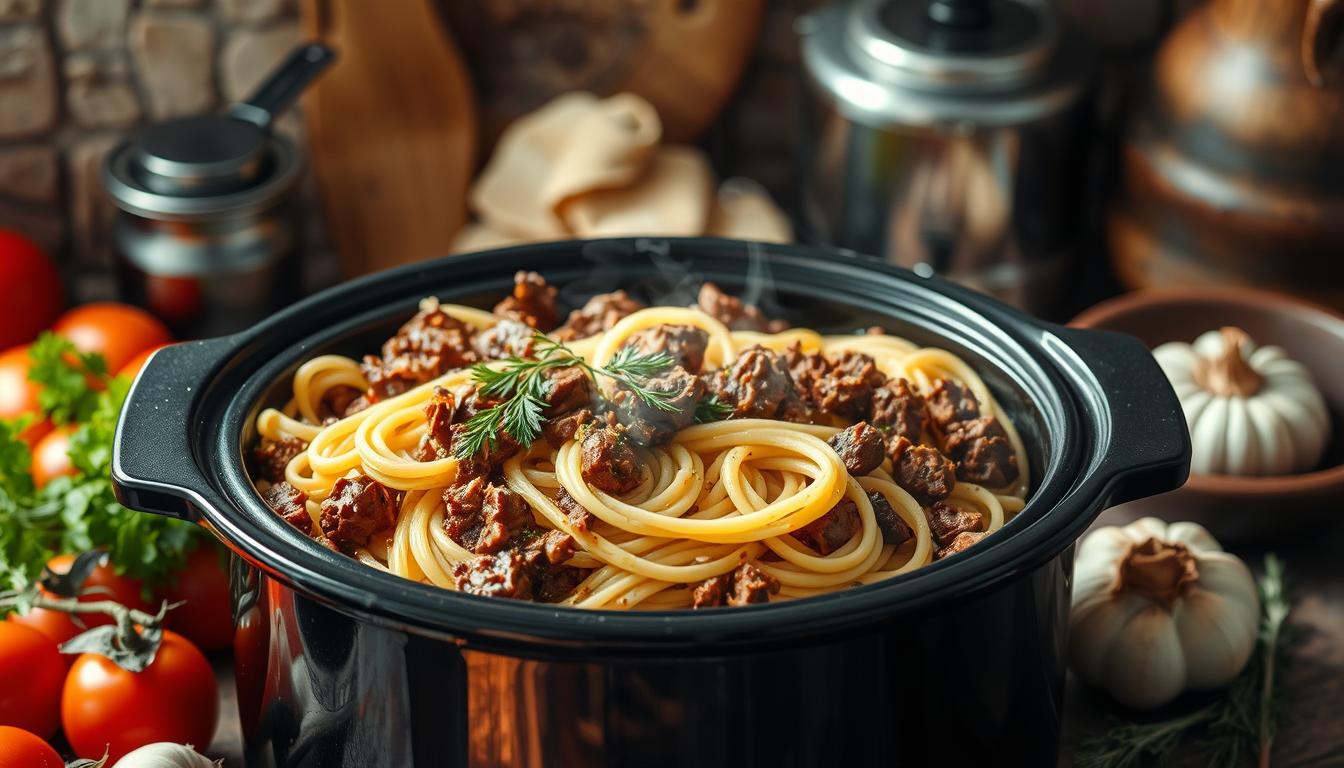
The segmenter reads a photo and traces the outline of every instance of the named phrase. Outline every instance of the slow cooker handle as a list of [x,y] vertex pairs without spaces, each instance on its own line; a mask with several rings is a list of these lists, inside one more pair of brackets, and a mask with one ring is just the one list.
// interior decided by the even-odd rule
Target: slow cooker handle
[[1104,499],[1104,507],[1173,490],[1183,485],[1189,474],[1190,440],[1182,407],[1170,383],[1147,347],[1135,337],[1113,332],[1059,327],[1053,331],[1073,350],[1096,385],[1083,395],[1095,401],[1083,403],[1088,417],[1096,421],[1100,438],[1092,468],[1072,494]]
[[236,348],[235,340],[226,337],[178,344],[163,348],[151,356],[131,387],[119,418],[114,443],[111,475],[116,496],[125,507],[197,522],[202,508],[224,508],[224,504],[198,466],[191,443],[194,432],[191,421],[196,402],[207,385]]

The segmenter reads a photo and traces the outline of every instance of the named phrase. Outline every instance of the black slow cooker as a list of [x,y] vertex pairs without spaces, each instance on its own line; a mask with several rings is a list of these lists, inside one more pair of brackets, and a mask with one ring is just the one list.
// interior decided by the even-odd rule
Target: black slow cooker
[[[153,357],[131,391],[117,434],[113,478],[124,505],[206,524],[232,551],[237,687],[249,766],[757,766],[1054,764],[1060,727],[1073,543],[1103,507],[1177,487],[1186,477],[1190,445],[1178,401],[1148,351],[1132,337],[1046,325],[965,289],[850,253],[704,239],[629,239],[525,246],[427,262],[362,278],[309,298],[239,335],[170,346]],[[397,578],[325,549],[272,514],[254,489],[242,459],[259,409],[284,402],[290,376],[301,362],[321,353],[359,354],[375,350],[427,295],[487,308],[506,293],[518,269],[536,270],[562,289],[562,302],[576,306],[593,293],[623,288],[651,302],[688,304],[701,281],[711,280],[793,323],[841,333],[877,324],[920,343],[947,347],[976,366],[1016,423],[1029,448],[1033,487],[1029,503],[1002,531],[969,551],[882,583],[793,602],[697,612],[600,612],[465,595]]]

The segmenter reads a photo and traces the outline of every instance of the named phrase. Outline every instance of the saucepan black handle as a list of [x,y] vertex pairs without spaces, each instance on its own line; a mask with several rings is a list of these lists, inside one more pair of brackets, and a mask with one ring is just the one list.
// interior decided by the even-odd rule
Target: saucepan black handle
[[1077,373],[1091,379],[1092,386],[1082,387],[1084,418],[1093,422],[1098,434],[1097,451],[1083,482],[1072,493],[1103,499],[1103,507],[1173,490],[1183,485],[1189,475],[1190,439],[1181,405],[1165,375],[1144,343],[1131,336],[1107,331],[1059,328],[1051,329],[1068,349],[1059,351],[1064,365],[1074,365]]
[[151,356],[132,386],[119,418],[113,450],[112,477],[114,490],[119,501],[126,507],[198,522],[201,508],[219,508],[219,497],[195,460],[193,415],[198,397],[236,349],[235,341],[226,337],[177,344],[160,350]]

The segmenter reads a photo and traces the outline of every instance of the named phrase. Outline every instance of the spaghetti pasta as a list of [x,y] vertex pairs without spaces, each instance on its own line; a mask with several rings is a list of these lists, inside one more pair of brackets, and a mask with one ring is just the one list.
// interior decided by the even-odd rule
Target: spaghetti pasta
[[[569,350],[599,371],[640,332],[664,326],[688,326],[705,332],[704,371],[722,370],[752,348],[825,355],[865,354],[886,378],[905,379],[916,392],[928,396],[944,381],[954,381],[974,396],[982,420],[1000,423],[1016,466],[1015,477],[998,488],[960,480],[943,501],[920,503],[891,454],[864,476],[851,475],[832,441],[850,423],[830,416],[812,423],[736,417],[681,428],[668,441],[635,447],[640,476],[628,493],[610,493],[585,479],[585,450],[578,434],[557,444],[538,439],[507,458],[493,470],[493,481],[525,502],[530,533],[555,531],[571,540],[560,564],[573,570],[572,590],[550,597],[563,605],[603,609],[665,609],[689,607],[698,599],[696,586],[728,576],[750,562],[781,599],[796,599],[893,577],[929,564],[948,546],[941,514],[956,513],[978,521],[973,539],[998,530],[1024,505],[1030,482],[1023,440],[972,366],[946,350],[919,347],[893,335],[823,335],[809,329],[737,330],[698,308],[652,307],[630,313],[600,333],[570,343]],[[265,443],[303,445],[283,464],[283,481],[304,496],[302,514],[286,518],[315,536],[324,533],[324,509],[343,478],[363,476],[396,492],[395,525],[348,552],[365,563],[408,579],[451,589],[463,588],[462,569],[484,557],[449,534],[445,493],[467,482],[470,463],[450,455],[420,456],[416,449],[436,433],[427,409],[446,390],[458,404],[471,398],[476,387],[471,368],[457,367],[344,416],[327,416],[329,398],[340,389],[370,392],[370,381],[358,360],[324,354],[302,364],[292,378],[292,398],[281,408],[264,410],[256,420],[256,431]],[[842,504],[856,512],[857,526],[833,549],[821,552],[797,534],[822,524]],[[501,319],[476,309],[443,305],[440,310],[478,332],[493,328]],[[604,396],[613,395],[612,381],[601,381]],[[483,363],[497,370],[508,361]],[[575,519],[574,505],[589,513]]]

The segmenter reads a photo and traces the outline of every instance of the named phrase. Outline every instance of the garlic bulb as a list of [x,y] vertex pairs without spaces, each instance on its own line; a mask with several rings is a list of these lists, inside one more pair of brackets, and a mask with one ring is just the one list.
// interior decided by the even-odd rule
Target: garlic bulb
[[189,745],[184,745],[168,742],[159,742],[140,747],[125,755],[115,764],[114,768],[220,768],[222,761],[213,761],[199,754]]
[[1144,518],[1124,527],[1099,528],[1080,545],[1075,564],[1069,652],[1071,664],[1081,679],[1106,689],[1118,702],[1133,708],[1153,708],[1169,701],[1185,690],[1209,690],[1226,684],[1242,670],[1256,645],[1259,623],[1259,600],[1254,578],[1241,560],[1225,552],[1204,528],[1188,521],[1169,525],[1155,518]]
[[1200,474],[1271,475],[1307,471],[1317,466],[1328,444],[1331,423],[1325,403],[1307,370],[1277,346],[1257,347],[1244,332],[1233,327],[1202,334],[1193,345],[1175,342],[1162,345],[1153,352],[1182,403],[1191,435],[1193,472]]

